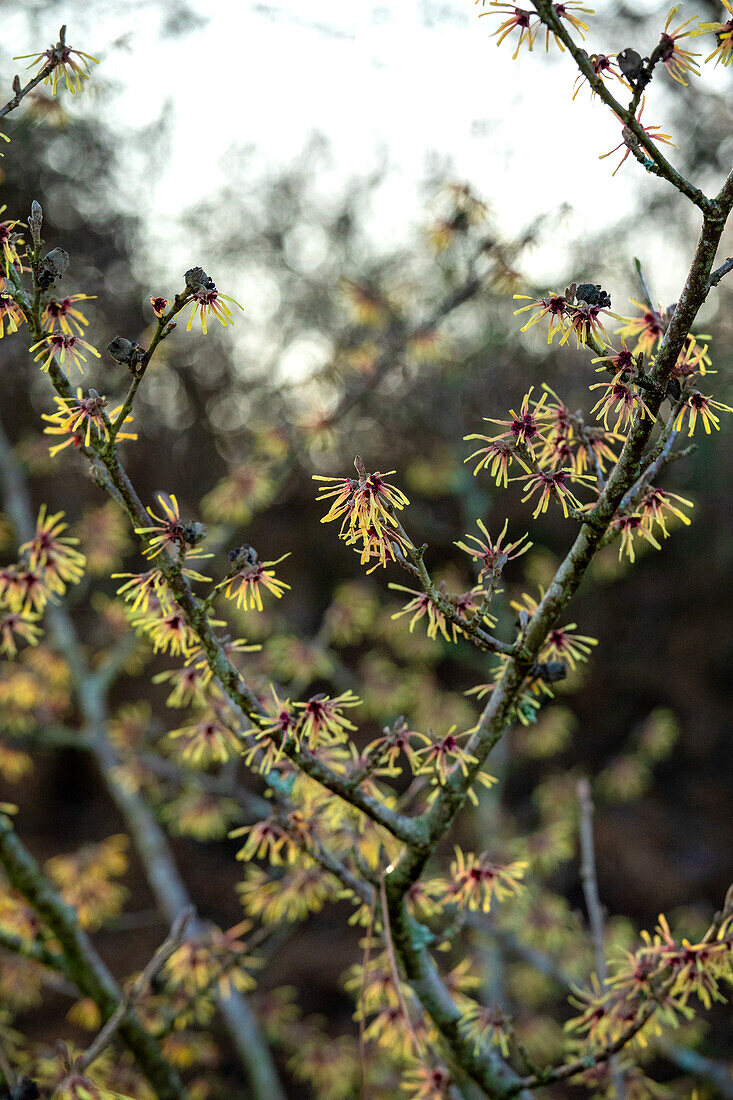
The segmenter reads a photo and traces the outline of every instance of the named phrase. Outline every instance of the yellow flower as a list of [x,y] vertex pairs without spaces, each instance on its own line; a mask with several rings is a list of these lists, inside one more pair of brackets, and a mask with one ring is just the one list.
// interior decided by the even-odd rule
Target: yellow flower
[[710,22],[700,23],[699,28],[691,33],[695,36],[707,33],[714,33],[718,43],[714,51],[705,58],[706,63],[717,55],[716,66],[720,61],[726,66],[730,65],[733,60],[733,8],[728,0],[720,0],[731,18],[724,22]]
[[205,767],[213,763],[224,763],[233,757],[241,754],[242,745],[236,734],[214,716],[199,722],[192,726],[185,726],[169,732],[168,736],[174,739],[184,739],[182,754],[184,759],[197,767]]
[[[21,224],[18,219],[0,222],[0,251],[6,276],[11,266],[20,264],[19,248],[22,243],[22,237],[15,231],[15,227]],[[8,208],[4,204],[0,209],[0,215]]]
[[136,528],[134,533],[146,536],[147,546],[143,552],[145,557],[152,559],[164,550],[175,551],[177,558],[209,556],[196,547],[206,535],[204,524],[184,523],[181,518],[179,505],[175,494],[157,493],[158,504],[164,514],[158,517],[148,505],[147,510],[151,518],[156,521],[154,525]]
[[65,901],[75,909],[82,927],[96,929],[121,911],[127,892],[120,884],[112,881],[125,873],[128,865],[127,850],[128,838],[120,833],[96,844],[86,845],[75,854],[54,857],[47,862],[46,868],[50,876],[59,888]]
[[230,302],[242,310],[242,306],[231,297],[221,294],[217,289],[212,279],[200,268],[194,268],[186,272],[186,284],[192,295],[193,305],[187,326],[187,331],[191,330],[195,316],[199,314],[203,334],[207,334],[207,318],[209,314],[214,315],[224,327],[233,324],[232,312],[226,303]]
[[357,456],[355,463],[359,479],[329,477],[321,475],[313,475],[314,479],[328,483],[319,489],[318,500],[323,501],[334,498],[329,510],[320,522],[327,523],[343,516],[340,537],[348,540],[357,534],[369,539],[373,530],[380,538],[384,527],[395,527],[397,522],[392,513],[396,509],[402,509],[410,503],[407,497],[395,486],[384,479],[396,471],[388,471],[385,475],[378,472],[368,474],[361,459]]
[[44,372],[48,372],[52,362],[56,361],[62,370],[67,371],[67,363],[75,367],[83,374],[82,362],[86,362],[88,358],[78,349],[82,347],[100,359],[100,353],[90,344],[80,336],[70,335],[63,332],[54,332],[43,337],[28,350],[32,353],[37,352],[33,360],[37,362],[43,360],[41,368]]
[[9,334],[17,332],[24,319],[22,312],[13,298],[4,293],[0,292],[0,340],[5,336],[5,324],[7,320]]
[[298,745],[304,740],[312,750],[320,743],[330,744],[339,743],[348,739],[348,731],[353,731],[357,728],[340,712],[343,708],[353,708],[361,705],[361,700],[349,690],[334,698],[324,694],[313,695],[306,703],[295,703],[295,709],[302,711],[297,728],[294,733]]
[[24,613],[0,610],[0,653],[11,659],[17,655],[18,650],[16,638],[21,638],[29,645],[33,646],[37,645],[42,632],[36,624],[40,618],[39,614],[28,611]]
[[51,85],[52,93],[56,94],[59,81],[62,77],[68,91],[73,94],[81,91],[83,82],[91,75],[89,63],[99,64],[99,60],[91,55],[70,47],[61,39],[56,45],[36,54],[18,55],[12,59],[17,60],[32,58],[27,68],[39,67],[37,75],[49,69],[43,83]]
[[481,910],[488,913],[494,896],[499,902],[519,892],[528,863],[523,861],[503,865],[491,861],[487,854],[463,853],[457,845],[455,849],[455,859],[451,865],[446,900],[453,901],[460,906],[465,906],[472,911]]
[[147,635],[153,645],[154,652],[169,652],[173,656],[181,655],[186,656],[194,649],[198,640],[196,634],[188,625],[180,609],[174,604],[172,609],[161,608],[156,612],[133,619],[133,626]]
[[505,38],[514,30],[520,30],[516,49],[513,55],[513,59],[517,58],[521,46],[526,43],[530,52],[532,51],[534,40],[541,24],[539,20],[533,24],[532,19],[535,13],[510,4],[505,6],[498,0],[492,0],[491,6],[499,10],[492,12],[487,11],[480,13],[480,17],[486,15],[503,15],[508,16],[495,32],[493,32],[492,37],[497,37],[497,45],[501,45]]
[[[647,136],[655,141],[667,144],[675,148],[670,135],[663,133],[658,125],[653,124],[651,125],[642,127]],[[626,150],[620,162],[612,174],[614,176],[627,159],[631,151],[631,146],[624,136],[622,141],[615,147],[607,153],[600,155],[599,159],[604,159],[625,146]],[[645,103],[645,98],[642,98],[641,104],[638,113],[635,120],[640,123],[641,118]],[[626,125],[624,122],[624,134],[626,131]]]
[[235,572],[216,585],[216,589],[224,588],[226,599],[235,599],[238,608],[263,611],[261,588],[266,588],[274,597],[281,598],[290,585],[276,578],[274,570],[270,567],[278,564],[291,554],[287,553],[273,561],[260,562],[253,547],[245,545],[229,553]]
[[66,583],[77,583],[82,579],[86,559],[83,553],[75,549],[79,542],[77,538],[61,535],[69,526],[62,521],[63,510],[49,517],[46,512],[46,505],[42,504],[39,512],[34,537],[20,547],[20,552],[28,554],[31,570],[40,570],[45,582],[55,591],[62,591]]
[[704,395],[698,391],[693,391],[675,419],[674,428],[677,432],[681,430],[684,420],[688,417],[688,436],[693,437],[698,415],[702,421],[706,433],[710,434],[712,429],[719,430],[720,421],[713,411],[714,410],[733,412],[733,408]]
[[[121,410],[122,405],[112,409],[109,414],[105,413],[106,399],[98,394],[95,390],[89,389],[86,399],[80,386],[76,398],[54,396],[58,409],[53,414],[42,414],[42,419],[47,421],[49,426],[44,428],[44,434],[63,436],[63,441],[48,448],[51,458],[66,447],[72,445],[76,448],[82,446],[89,447],[92,438],[103,441],[109,440],[109,422],[114,421]],[[137,439],[136,433],[119,432],[116,437],[116,441]],[[125,424],[131,423],[133,417],[129,414],[125,419]]]
[[81,301],[93,300],[97,297],[79,293],[60,300],[52,298],[47,303],[44,309],[42,319],[44,327],[51,332],[58,326],[62,332],[72,336],[75,330],[78,335],[82,335],[89,322],[81,311],[75,308],[75,304]]
[[533,542],[524,542],[529,537],[527,532],[515,542],[503,546],[502,541],[507,532],[508,523],[507,519],[498,537],[493,542],[482,520],[478,518],[477,523],[485,541],[483,541],[476,536],[470,534],[465,537],[476,544],[476,548],[469,546],[460,541],[454,544],[476,559],[481,563],[479,579],[487,572],[496,576],[500,574],[507,562],[524,554],[533,546]]
[[678,39],[689,36],[696,32],[683,29],[695,21],[694,17],[681,24],[673,30],[669,29],[672,21],[683,6],[679,4],[671,8],[669,13],[660,39],[661,59],[671,77],[678,83],[686,87],[688,83],[683,77],[689,72],[695,75],[700,75],[699,64],[693,59],[701,55],[689,51],[680,49],[676,44]]

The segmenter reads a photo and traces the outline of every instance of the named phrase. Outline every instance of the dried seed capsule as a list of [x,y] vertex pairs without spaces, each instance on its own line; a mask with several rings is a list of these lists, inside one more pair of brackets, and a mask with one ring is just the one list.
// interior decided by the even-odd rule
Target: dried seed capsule
[[38,274],[38,281],[42,289],[46,289],[65,274],[69,266],[70,260],[68,253],[64,249],[56,248],[47,253],[41,261]]

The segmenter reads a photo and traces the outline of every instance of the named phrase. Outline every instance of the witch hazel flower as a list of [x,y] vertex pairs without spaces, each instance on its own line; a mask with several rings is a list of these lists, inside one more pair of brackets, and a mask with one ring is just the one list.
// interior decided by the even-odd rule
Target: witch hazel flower
[[357,535],[367,541],[373,538],[372,530],[380,538],[384,529],[395,528],[398,524],[393,513],[406,507],[409,503],[408,498],[395,486],[384,480],[396,471],[368,473],[360,456],[356,456],[354,463],[359,478],[337,478],[314,474],[312,478],[326,483],[318,491],[318,501],[325,501],[333,498],[329,510],[320,522],[326,523],[343,517],[339,537],[351,542]]
[[624,347],[626,338],[636,338],[637,342],[634,348],[634,355],[642,354],[648,358],[652,355],[661,341],[667,326],[667,318],[664,310],[661,305],[656,311],[649,305],[645,305],[632,298],[631,303],[641,311],[639,316],[631,318],[622,318],[624,325],[615,331],[624,339]]
[[451,641],[447,620],[427,593],[414,590],[392,582],[388,585],[392,590],[406,593],[412,597],[400,610],[392,614],[391,618],[395,620],[410,613],[409,632],[412,633],[417,622],[426,616],[428,638],[435,640],[439,631],[446,641]]
[[502,901],[507,897],[517,894],[522,887],[522,881],[528,863],[524,861],[502,864],[492,860],[486,852],[477,855],[472,852],[464,853],[457,844],[454,849],[455,858],[450,867],[450,877],[446,884],[447,888],[447,900],[473,911],[489,912],[492,900]]
[[406,543],[404,538],[397,531],[384,529],[379,533],[375,527],[371,527],[368,531],[357,534],[346,540],[349,545],[354,545],[361,536],[363,541],[361,547],[355,546],[356,551],[360,554],[360,561],[362,565],[368,564],[372,559],[376,562],[366,571],[368,575],[381,566],[385,568],[388,562],[394,563],[399,561],[398,553],[402,556]]
[[493,541],[482,519],[477,519],[477,525],[483,536],[483,540],[474,535],[469,534],[464,537],[477,544],[474,548],[463,542],[458,541],[454,544],[476,559],[480,565],[479,580],[487,572],[497,577],[502,571],[507,562],[520,556],[525,553],[533,546],[533,542],[525,542],[528,537],[528,532],[514,542],[504,545],[503,541],[508,529],[508,518],[497,538]]
[[689,73],[700,76],[699,64],[693,59],[701,55],[682,49],[676,44],[679,39],[693,35],[694,31],[684,29],[695,22],[696,17],[692,17],[671,31],[670,25],[683,5],[679,4],[672,7],[669,12],[659,44],[660,58],[672,79],[683,86],[687,86],[688,82],[684,77]]
[[198,523],[184,523],[181,518],[179,505],[175,494],[157,493],[157,502],[163,513],[160,517],[148,506],[146,510],[155,523],[150,526],[135,528],[135,533],[146,537],[146,547],[143,552],[145,557],[152,559],[165,550],[171,553],[175,552],[180,561],[185,557],[196,557],[207,556],[196,546],[206,535],[205,525]]
[[537,493],[539,493],[537,504],[533,513],[533,519],[547,511],[550,499],[554,498],[561,507],[565,518],[569,517],[570,509],[579,510],[583,507],[569,486],[574,482],[593,484],[595,479],[589,475],[578,475],[572,467],[566,467],[553,471],[540,470],[512,479],[525,483],[522,502],[526,503]]
[[711,33],[715,34],[717,42],[715,50],[705,58],[706,63],[716,57],[716,65],[721,62],[725,66],[730,65],[733,60],[733,8],[729,0],[720,0],[731,18],[725,21],[700,23],[698,29],[692,32],[693,36]]
[[[614,60],[618,56],[614,53],[608,55],[601,53],[588,55],[588,61],[597,77],[604,79],[609,75],[627,87],[628,86],[617,67]],[[585,74],[580,73],[575,82],[572,99],[575,100],[583,85],[589,81]],[[596,94],[595,89],[591,89],[592,97]]]
[[91,55],[79,50],[72,48],[65,43],[65,27],[62,27],[59,41],[48,49],[34,54],[15,56],[13,60],[22,60],[31,59],[27,69],[37,67],[37,75],[49,69],[43,83],[51,86],[52,94],[56,94],[58,85],[61,80],[71,94],[81,92],[83,84],[91,75],[90,64],[99,64],[99,60]]
[[225,598],[235,600],[238,608],[263,611],[262,589],[265,589],[277,598],[281,598],[284,592],[290,589],[290,585],[276,578],[273,567],[290,556],[288,552],[274,561],[261,562],[255,549],[247,544],[230,552],[229,556],[234,571],[216,586],[216,589],[225,589]]
[[[194,649],[198,640],[195,633],[188,624],[184,615],[178,606],[173,603],[168,607],[161,607],[132,620],[133,626],[149,638],[155,653],[161,652],[176,656],[187,657]],[[221,621],[214,620],[211,625],[223,625]]]
[[68,375],[69,365],[74,367],[83,373],[82,363],[88,361],[81,349],[85,349],[99,359],[101,354],[87,341],[80,336],[61,332],[53,332],[43,337],[28,350],[32,353],[37,352],[33,360],[39,363],[42,359],[41,370],[48,373],[53,361]]
[[[591,15],[595,14],[593,9],[585,7],[577,0],[564,0],[564,2],[557,2],[553,3],[554,12],[558,19],[567,21],[578,33],[583,40],[585,37],[585,32],[590,28],[580,17],[580,13]],[[546,51],[549,51],[551,33],[556,44],[564,54],[565,48],[559,36],[547,26],[546,31]]]
[[35,532],[32,539],[20,546],[20,553],[28,555],[30,569],[40,571],[46,584],[54,591],[62,591],[67,583],[77,584],[83,576],[86,560],[85,555],[76,549],[80,540],[62,533],[68,529],[68,524],[63,521],[64,511],[48,516],[46,505],[42,504],[38,514]]
[[156,295],[158,296],[150,296],[149,301],[153,309],[155,315],[159,320],[163,317],[169,305],[169,300],[162,296]]
[[478,764],[478,759],[461,743],[463,739],[469,736],[471,731],[456,733],[457,727],[454,723],[443,737],[436,737],[430,730],[428,734],[416,733],[415,736],[425,744],[413,754],[420,762],[415,774],[432,774],[437,783],[444,786],[451,768],[456,764],[466,777],[469,773],[468,764]]
[[312,750],[322,744],[338,744],[348,740],[349,733],[355,731],[357,727],[342,713],[343,710],[360,706],[362,701],[352,691],[348,690],[333,698],[324,693],[315,694],[306,702],[296,702],[293,707],[298,714],[298,721],[294,735],[298,748],[303,741]]
[[566,662],[571,669],[575,670],[578,662],[587,662],[593,648],[599,643],[594,637],[576,634],[577,624],[573,622],[568,624],[561,628],[553,628],[548,635],[539,656],[540,662],[561,661]]
[[[416,733],[417,739],[425,743],[414,753],[416,766],[414,775],[429,775],[432,790],[428,796],[428,802],[432,802],[440,790],[447,782],[450,774],[455,769],[460,770],[464,777],[468,777],[472,770],[471,765],[476,765],[475,779],[488,789],[495,785],[496,779],[488,773],[478,770],[478,760],[468,749],[463,740],[471,736],[472,730],[456,733],[457,727],[454,723],[444,736],[438,737],[429,729],[428,734]],[[467,789],[467,794],[473,805],[477,804],[478,798],[473,786]]]
[[242,744],[238,736],[215,715],[210,715],[193,725],[184,726],[169,732],[169,738],[181,741],[181,754],[183,759],[189,762],[195,767],[205,768],[212,764],[222,764],[241,754]]
[[11,611],[25,616],[30,613],[42,614],[48,602],[63,594],[66,585],[43,571],[22,564],[0,568],[0,602],[7,604]]
[[616,517],[611,524],[611,531],[620,534],[619,560],[625,553],[631,563],[635,561],[634,537],[638,535],[659,551],[661,546],[644,522],[643,514],[634,513],[629,515]]
[[44,328],[51,332],[58,328],[68,336],[76,335],[82,335],[89,322],[83,313],[77,307],[78,302],[93,300],[97,296],[80,293],[60,299],[51,298],[43,309],[42,322]]
[[[48,422],[48,426],[44,428],[44,434],[61,436],[63,440],[49,448],[49,454],[53,457],[66,447],[72,445],[77,448],[82,446],[89,447],[92,439],[105,442],[109,439],[109,420],[114,420],[121,410],[122,406],[112,409],[109,414],[105,414],[107,401],[93,389],[89,389],[87,397],[83,397],[83,391],[79,386],[76,398],[53,397],[59,409],[53,414],[42,414],[42,419]],[[116,435],[116,441],[137,439],[137,433],[121,432]],[[129,414],[123,423],[130,424],[133,418]]]
[[701,419],[705,432],[710,435],[712,429],[719,430],[720,426],[720,420],[713,410],[733,412],[733,407],[727,405],[697,391],[693,391],[689,396],[675,419],[674,426],[674,431],[681,431],[686,418],[688,423],[688,433],[689,437],[693,436],[698,417]]
[[532,401],[533,386],[524,396],[518,412],[510,408],[510,420],[504,420],[484,417],[484,421],[508,429],[494,437],[474,435],[465,438],[470,439],[482,439],[489,443],[506,440],[516,445],[526,447],[529,452],[534,455],[534,445],[538,442],[545,442],[540,430],[543,421],[548,419],[548,410],[543,409],[548,396],[545,391],[538,401]]
[[618,415],[612,431],[616,434],[620,428],[624,430],[630,427],[636,414],[640,412],[641,418],[650,417],[653,422],[655,417],[644,401],[640,393],[632,386],[615,379],[609,383],[596,383],[588,388],[592,390],[601,388],[604,392],[591,411],[596,414],[597,418],[603,420],[604,427],[608,428],[608,417],[614,413]]
[[507,488],[509,480],[508,474],[513,461],[517,461],[524,470],[528,469],[524,462],[516,453],[512,444],[503,439],[490,440],[486,435],[473,434],[464,437],[465,441],[478,440],[484,440],[488,446],[477,449],[465,459],[464,464],[478,457],[479,460],[473,471],[475,477],[481,469],[487,469],[498,488]]
[[577,349],[588,344],[592,338],[602,345],[608,344],[608,338],[601,320],[601,314],[610,312],[597,305],[583,303],[573,309],[569,324],[560,340],[560,346],[565,345],[573,334],[575,336]]
[[623,442],[624,436],[620,433],[606,431],[602,427],[591,426],[584,428],[583,437],[578,441],[571,463],[576,477],[590,471],[605,473],[607,463],[614,466],[618,457],[612,448],[612,444]]
[[[139,611],[144,614],[149,613],[152,604],[153,610],[170,611],[172,603],[172,597],[168,588],[166,580],[161,570],[156,568],[142,573],[115,573],[111,574],[112,579],[121,579],[126,582],[117,589],[117,595],[123,598],[130,606],[129,610],[133,614]],[[184,570],[183,574],[190,576],[190,571]],[[195,574],[196,579],[201,579]]]
[[593,358],[590,363],[606,364],[596,368],[596,372],[611,371],[614,376],[614,381],[622,381],[634,373],[637,365],[634,354],[627,348],[625,340],[622,340],[622,348],[618,352],[610,346],[607,350],[612,354]]
[[[19,327],[26,320],[17,304],[11,296],[0,290],[0,339],[4,338],[5,334],[5,326],[7,322],[9,334],[13,334],[19,331]],[[7,283],[5,289],[8,289]]]
[[0,654],[12,660],[18,655],[18,639],[22,639],[27,645],[36,646],[42,634],[41,628],[35,624],[40,620],[40,614],[27,611],[23,613],[11,611],[0,606]]
[[[697,375],[703,375],[710,373],[708,369],[712,361],[708,353],[708,343],[700,344],[695,336],[689,333],[682,351],[679,354],[673,370],[673,376],[680,379],[689,379]],[[708,336],[700,336],[699,339],[709,340]]]
[[529,304],[521,307],[514,311],[514,316],[531,311],[531,315],[519,331],[523,333],[527,331],[545,317],[549,317],[549,322],[547,344],[551,343],[554,336],[557,332],[565,333],[565,320],[568,314],[568,303],[566,297],[555,292],[550,292],[545,298],[535,298],[528,295],[518,294],[513,295],[515,300],[527,300]]
[[532,20],[536,13],[513,5],[502,4],[500,0],[492,0],[490,7],[498,9],[494,11],[485,11],[480,13],[480,17],[487,15],[503,15],[507,17],[491,36],[497,38],[497,45],[501,45],[504,40],[515,30],[519,30],[519,35],[516,49],[513,55],[513,61],[517,58],[520,49],[525,43],[531,53],[537,32],[540,26],[540,21],[533,23]]
[[[622,140],[619,144],[607,153],[600,155],[599,159],[604,159],[625,146],[626,150],[621,160],[612,174],[613,177],[622,166],[637,143],[638,140],[633,131],[623,122]],[[654,124],[642,127],[647,136],[655,141],[676,147],[671,139],[671,135],[663,133],[658,125]],[[645,97],[643,97],[635,120],[640,124],[645,102]]]
[[[224,327],[234,324],[231,311],[227,303],[231,303],[243,311],[243,307],[236,300],[219,292],[214,282],[201,267],[195,267],[187,271],[184,276],[187,287],[192,296],[193,306],[187,326],[187,331],[191,330],[195,316],[198,312],[203,334],[207,334],[207,319],[209,315],[215,316]],[[151,299],[157,316],[162,316],[156,309],[155,302]]]
[[654,522],[658,524],[664,537],[668,537],[669,533],[666,525],[667,519],[665,513],[676,518],[686,525],[690,526],[691,520],[681,508],[693,508],[693,502],[677,494],[651,486],[650,485],[639,505],[639,509],[642,516],[644,525],[649,531],[653,531]]
[[[17,266],[21,264],[19,249],[22,243],[22,238],[16,231],[16,227],[22,224],[15,219],[0,222],[0,250],[5,274],[8,275],[11,266]],[[0,209],[0,215],[8,208],[4,204]]]

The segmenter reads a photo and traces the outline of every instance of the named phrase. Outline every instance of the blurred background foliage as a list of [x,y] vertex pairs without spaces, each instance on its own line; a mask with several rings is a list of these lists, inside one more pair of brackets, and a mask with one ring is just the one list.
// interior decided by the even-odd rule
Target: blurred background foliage
[[[524,232],[507,240],[491,211],[491,180],[424,179],[424,231],[391,247],[366,229],[374,193],[390,167],[386,160],[326,193],[318,181],[333,165],[327,138],[314,134],[288,168],[262,171],[247,145],[231,148],[226,185],[179,215],[190,239],[189,266],[200,264],[245,306],[233,329],[172,335],[149,371],[135,407],[139,442],[126,448],[127,467],[144,501],[159,489],[177,493],[185,515],[207,520],[215,556],[208,564],[213,576],[224,576],[227,549],[249,541],[265,560],[292,552],[279,573],[292,589],[276,606],[240,616],[241,632],[264,647],[249,663],[262,690],[273,677],[293,698],[350,686],[364,696],[359,737],[365,743],[401,713],[418,729],[471,726],[479,706],[464,690],[488,679],[486,665],[469,645],[426,640],[422,622],[410,634],[386,582],[405,580],[395,566],[365,576],[356,556],[321,525],[311,474],[348,474],[358,452],[369,469],[392,470],[412,501],[405,523],[416,542],[428,542],[428,565],[458,593],[474,584],[469,561],[453,544],[483,519],[493,533],[508,515],[511,533],[529,529],[536,546],[505,581],[512,598],[547,583],[574,533],[555,511],[533,522],[517,488],[498,491],[487,476],[472,478],[462,435],[481,430],[483,416],[505,416],[531,385],[547,382],[574,408],[588,405],[589,357],[545,344],[542,332],[520,337],[513,292],[544,293],[532,280],[533,247],[555,236],[573,258],[556,273],[556,290],[572,281],[602,283],[623,315],[633,284],[633,259],[659,247],[660,234],[678,257],[680,282],[695,230],[672,190],[641,185],[633,212],[604,209],[593,238],[573,237],[572,188],[567,209],[544,210],[540,186]],[[628,569],[609,546],[571,607],[580,631],[600,640],[589,664],[571,675],[536,726],[514,730],[489,763],[502,783],[458,828],[458,839],[491,836],[505,857],[529,850],[546,877],[534,900],[540,909],[546,885],[568,900],[560,924],[582,909],[575,837],[574,776],[594,778],[600,891],[608,910],[649,928],[660,910],[681,912],[701,927],[733,878],[733,819],[730,814],[733,521],[729,480],[733,436],[727,431],[700,439],[696,453],[668,471],[665,485],[695,501],[694,521]],[[168,139],[163,115],[132,135],[110,130],[103,111],[80,114],[40,92],[6,126],[13,143],[2,164],[2,199],[12,216],[24,218],[33,197],[43,201],[46,245],[66,247],[73,259],[62,290],[91,294],[89,337],[101,350],[118,333],[144,344],[151,331],[150,294],[173,295],[183,278],[148,253],[149,225],[116,200],[131,145],[142,188],[159,172]],[[50,463],[39,417],[51,407],[48,387],[26,356],[23,335],[0,342],[3,425],[31,476],[35,501],[66,510],[90,558],[90,576],[75,594],[74,612],[88,648],[102,651],[119,629],[108,572],[139,570],[142,562],[113,511],[69,449]],[[41,858],[117,833],[122,825],[84,753],[34,747],[33,770],[11,783],[7,767],[0,796],[21,804],[23,832]],[[358,935],[333,908],[273,937],[260,995],[282,984],[295,986],[303,1009],[324,1013],[330,1034],[355,1033],[342,973],[353,960]],[[230,806],[209,807],[209,839],[198,810],[186,826],[179,803],[190,795],[149,776],[149,792],[169,826],[193,896],[204,914],[226,927],[242,915],[233,886],[242,875],[225,828],[241,820]],[[696,88],[669,97],[678,163],[705,187],[727,167],[732,147],[730,97]],[[117,718],[135,744],[153,748],[179,720],[150,676],[172,666],[140,649],[116,689]],[[531,966],[493,918],[483,944],[493,995],[540,1009],[563,991]],[[115,969],[141,964],[161,934],[142,876],[132,861],[127,910],[96,934]],[[731,289],[722,283],[703,322],[712,335],[715,396],[730,401]],[[73,1030],[62,995],[52,995],[20,1021],[26,1031]],[[622,4],[607,16],[615,41],[653,35],[657,22]],[[126,387],[124,370],[103,354],[81,382],[111,396]],[[721,1056],[733,1046],[730,1016],[718,1016],[702,1047]],[[197,16],[175,3],[168,11],[168,33],[188,33]],[[31,14],[49,40],[59,19],[56,6],[38,3]],[[568,958],[575,979],[590,963]],[[707,0],[697,6],[713,19],[719,5]],[[114,95],[95,74],[96,96]],[[619,943],[631,934],[619,920]],[[551,1048],[557,1035],[537,1038]]]

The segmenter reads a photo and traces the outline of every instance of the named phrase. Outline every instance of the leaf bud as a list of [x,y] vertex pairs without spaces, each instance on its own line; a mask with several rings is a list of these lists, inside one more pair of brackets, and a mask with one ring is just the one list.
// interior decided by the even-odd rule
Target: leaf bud
[[28,222],[28,226],[31,233],[34,244],[37,249],[40,245],[40,237],[43,218],[43,213],[41,205],[37,200],[33,200],[31,204],[31,210]]

